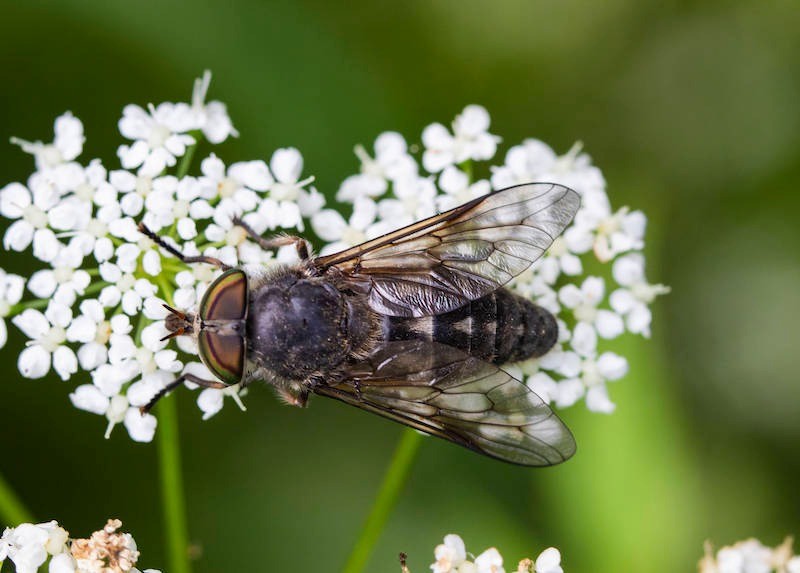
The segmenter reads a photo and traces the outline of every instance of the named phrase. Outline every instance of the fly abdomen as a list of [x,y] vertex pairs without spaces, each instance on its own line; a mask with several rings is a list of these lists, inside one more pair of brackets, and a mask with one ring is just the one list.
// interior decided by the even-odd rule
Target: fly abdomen
[[514,362],[544,355],[558,340],[558,326],[554,317],[550,312],[526,299],[516,295],[504,289],[495,292],[497,303],[497,336],[495,344],[496,352],[496,363]]
[[558,337],[558,326],[552,314],[537,305],[504,289],[499,289],[446,314],[417,318],[383,316],[383,335],[386,340],[430,340],[450,345],[476,357],[499,364],[518,361],[543,355],[554,345]]

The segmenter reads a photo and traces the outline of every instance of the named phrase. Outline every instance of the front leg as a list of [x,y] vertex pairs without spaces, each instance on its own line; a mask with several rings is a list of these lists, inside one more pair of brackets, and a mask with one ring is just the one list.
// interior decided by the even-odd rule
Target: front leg
[[145,405],[139,408],[141,415],[147,414],[155,405],[158,401],[176,388],[180,386],[186,381],[194,383],[205,388],[223,389],[229,386],[219,381],[207,380],[189,373],[185,373],[163,388]]
[[189,256],[185,255],[179,250],[165,241],[164,239],[148,228],[145,224],[140,222],[138,226],[138,230],[150,239],[157,245],[163,248],[183,262],[187,264],[198,263],[205,263],[213,265],[223,270],[229,270],[231,267],[217,258],[202,255],[196,256]]
[[311,254],[311,248],[308,241],[300,237],[288,235],[277,235],[269,239],[267,239],[258,234],[253,228],[238,217],[233,217],[232,222],[246,231],[250,238],[265,250],[271,250],[288,245],[295,245],[299,258],[304,261],[310,258]]

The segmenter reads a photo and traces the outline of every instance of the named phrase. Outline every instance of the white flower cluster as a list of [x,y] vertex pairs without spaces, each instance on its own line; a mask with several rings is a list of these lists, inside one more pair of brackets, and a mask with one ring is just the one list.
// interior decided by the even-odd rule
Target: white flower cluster
[[714,552],[709,542],[705,544],[705,554],[698,564],[698,573],[800,573],[800,555],[793,555],[793,538],[787,537],[783,543],[773,548],[767,547],[754,538],[738,542],[731,546],[725,546]]
[[[433,573],[505,573],[502,557],[497,549],[492,547],[475,556],[466,551],[465,544],[461,537],[455,534],[449,534],[444,537],[443,543],[437,546],[434,551],[436,561],[430,567]],[[563,573],[560,552],[555,547],[550,547],[542,552],[535,560],[528,558],[521,560],[514,571],[518,573]]]
[[[157,422],[153,415],[141,416],[138,409],[181,372],[188,371],[205,378],[214,378],[198,361],[191,340],[179,340],[180,355],[160,339],[165,335],[163,302],[185,309],[194,306],[215,274],[206,264],[189,267],[155,248],[137,229],[139,221],[179,245],[189,255],[203,254],[216,257],[231,265],[273,262],[273,255],[256,247],[230,219],[238,215],[259,232],[278,229],[304,230],[303,220],[321,209],[325,199],[309,184],[314,178],[302,179],[303,157],[293,147],[275,151],[269,164],[261,160],[239,162],[226,166],[213,152],[201,161],[198,176],[187,175],[190,152],[202,138],[215,145],[237,134],[222,102],[204,102],[211,75],[207,73],[196,82],[190,103],[164,103],[144,109],[135,105],[126,106],[118,126],[123,137],[133,141],[116,152],[124,169],[108,170],[98,158],[83,165],[77,161],[84,145],[83,124],[69,112],[56,119],[54,143],[12,140],[34,156],[36,169],[25,184],[13,182],[0,189],[0,214],[11,222],[2,239],[5,250],[21,252],[29,249],[44,266],[26,279],[0,271],[0,348],[6,344],[6,316],[29,338],[17,361],[20,372],[27,378],[42,378],[52,369],[63,381],[74,379],[80,370],[90,375],[69,394],[75,407],[107,417],[106,437],[117,423],[123,423],[134,441],[152,441]],[[197,398],[206,419],[220,410],[226,394],[238,399],[235,388],[223,390],[206,389]],[[25,287],[33,299],[22,301]],[[278,260],[292,255],[279,252]]]
[[[116,532],[122,525],[120,521],[109,519],[104,528],[93,533],[88,539],[70,539],[68,533],[55,521],[37,524],[24,523],[14,528],[6,528],[0,540],[0,569],[6,558],[13,562],[17,573],[34,573],[49,560],[48,569],[49,573],[142,573],[136,566],[139,556],[135,540],[130,534]],[[153,569],[146,569],[144,573],[161,573]]]
[[[215,257],[232,266],[244,264],[268,265],[296,260],[296,250],[286,246],[273,253],[262,250],[231,219],[239,217],[257,232],[304,231],[308,223],[325,243],[320,252],[328,254],[453,207],[490,191],[520,182],[553,181],[572,187],[582,195],[582,205],[574,223],[543,259],[514,283],[513,288],[555,313],[562,328],[558,347],[536,363],[523,364],[516,373],[544,398],[563,408],[585,396],[590,410],[609,412],[612,408],[604,383],[622,377],[628,368],[624,358],[598,348],[598,339],[612,339],[626,330],[648,337],[651,317],[648,305],[667,288],[646,282],[643,256],[644,214],[626,209],[611,211],[602,175],[577,148],[559,158],[545,144],[531,139],[510,149],[502,166],[484,166],[495,155],[499,138],[489,133],[489,115],[482,106],[468,106],[449,129],[436,123],[423,130],[422,168],[402,136],[391,131],[378,136],[372,154],[357,146],[362,169],[343,182],[336,196],[352,210],[348,217],[325,207],[325,199],[303,174],[303,157],[294,147],[275,150],[269,162],[254,160],[226,164],[212,152],[200,161],[197,174],[189,174],[191,160],[199,144],[218,144],[237,134],[222,102],[205,102],[211,75],[207,73],[196,82],[191,102],[125,107],[118,130],[130,143],[117,148],[121,169],[108,170],[98,158],[79,163],[84,141],[83,124],[69,112],[56,119],[53,143],[12,140],[34,156],[36,169],[25,184],[16,181],[0,189],[0,215],[11,222],[2,239],[6,251],[29,251],[43,265],[27,279],[0,271],[0,347],[6,343],[6,317],[29,339],[17,359],[19,371],[27,378],[42,378],[52,370],[63,380],[80,380],[69,396],[75,407],[107,418],[106,436],[121,422],[135,441],[152,441],[158,420],[152,415],[141,416],[138,409],[183,372],[214,379],[198,360],[190,337],[177,338],[178,353],[164,342],[164,302],[181,309],[193,309],[216,273],[206,264],[186,265],[158,248],[137,229],[141,222],[188,254]],[[205,419],[221,410],[226,395],[240,404],[237,385],[222,390],[204,389],[196,399]],[[611,264],[612,288],[600,276],[581,276],[588,258]],[[490,179],[472,177],[482,167]]]

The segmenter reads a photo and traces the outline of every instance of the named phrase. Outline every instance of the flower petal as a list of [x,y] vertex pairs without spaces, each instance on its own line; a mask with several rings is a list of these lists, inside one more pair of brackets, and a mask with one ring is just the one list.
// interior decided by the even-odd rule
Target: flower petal
[[21,374],[26,378],[35,379],[41,378],[46,375],[50,368],[51,362],[51,355],[39,345],[33,345],[23,350],[20,354],[18,360],[18,368]]
[[105,414],[109,404],[109,398],[102,393],[97,387],[91,384],[84,384],[76,388],[69,396],[70,400],[75,407],[85,411],[100,415]]
[[150,414],[141,414],[137,408],[129,408],[126,413],[124,419],[124,424],[131,438],[137,442],[151,442],[154,436],[157,424],[156,418]]

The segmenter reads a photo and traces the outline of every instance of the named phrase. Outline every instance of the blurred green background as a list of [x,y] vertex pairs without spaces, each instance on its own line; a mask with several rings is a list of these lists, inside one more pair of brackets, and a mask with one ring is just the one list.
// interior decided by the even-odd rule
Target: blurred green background
[[[331,196],[344,176],[358,169],[351,147],[391,128],[414,140],[430,121],[448,122],[468,103],[483,103],[507,146],[533,135],[563,153],[578,139],[605,173],[613,203],[644,209],[648,216],[649,279],[673,285],[673,293],[656,304],[653,341],[629,338],[614,342],[614,349],[631,357],[631,373],[611,389],[618,411],[609,417],[588,413],[582,405],[563,412],[580,445],[575,459],[554,469],[528,470],[501,464],[433,439],[426,441],[410,480],[371,561],[369,571],[397,571],[396,553],[406,550],[414,573],[428,570],[433,548],[447,532],[460,532],[474,553],[496,544],[513,571],[517,560],[553,544],[561,549],[566,571],[693,571],[707,537],[722,545],[753,535],[775,545],[788,533],[800,534],[800,399],[797,321],[800,314],[800,152],[800,9],[795,1],[644,2],[637,0],[534,2],[353,2],[346,4],[311,1],[93,2],[0,2],[0,142],[12,136],[50,140],[53,118],[68,108],[84,121],[87,139],[83,160],[99,155],[111,166],[120,138],[115,127],[124,104],[188,99],[193,79],[208,67],[214,72],[210,98],[225,101],[242,137],[217,149],[224,159],[268,158],[276,147],[297,146],[319,188]],[[195,571],[339,570],[360,529],[401,429],[378,418],[321,398],[307,412],[284,407],[260,386],[250,391],[247,415],[230,406],[205,423],[187,391],[179,396],[191,538],[202,551]],[[75,534],[86,534],[116,515],[137,538],[145,567],[166,567],[154,445],[132,444],[121,427],[105,442],[102,418],[77,411],[67,401],[72,383],[20,380],[13,363],[22,340],[14,336],[2,353],[6,371],[0,384],[0,469],[40,520],[56,518]],[[2,143],[1,182],[26,179],[33,162],[16,148]],[[25,274],[30,261],[3,253],[2,267]]]

